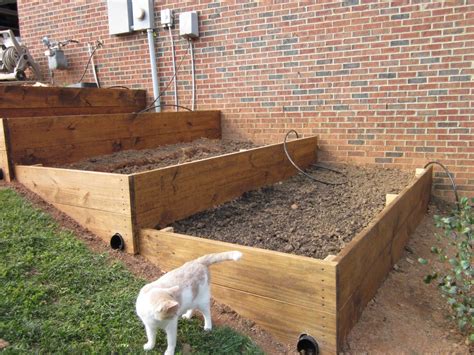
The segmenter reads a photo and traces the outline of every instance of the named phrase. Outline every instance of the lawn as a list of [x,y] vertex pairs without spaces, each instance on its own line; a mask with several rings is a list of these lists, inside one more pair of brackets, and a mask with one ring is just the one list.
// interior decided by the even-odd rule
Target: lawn
[[[4,350],[5,354],[22,352],[61,353],[132,353],[143,352],[142,347],[146,340],[144,329],[135,312],[135,300],[139,289],[147,282],[134,276],[120,263],[112,259],[109,255],[92,253],[70,232],[61,229],[50,216],[35,208],[10,189],[2,189],[0,193],[0,338],[11,344]],[[210,332],[203,332],[200,318],[180,322],[177,353],[181,353],[184,343],[194,354],[263,354],[250,339],[226,327],[219,327]],[[164,333],[159,333],[155,353],[165,351],[166,343]]]

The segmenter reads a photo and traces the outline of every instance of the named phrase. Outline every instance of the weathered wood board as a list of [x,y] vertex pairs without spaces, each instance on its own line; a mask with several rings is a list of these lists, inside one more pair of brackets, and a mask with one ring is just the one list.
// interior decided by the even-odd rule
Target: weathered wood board
[[211,267],[212,295],[219,301],[228,305],[244,317],[251,319],[274,334],[281,340],[294,343],[301,333],[307,333],[317,338],[323,354],[336,352],[336,263],[255,248],[149,229],[142,229],[139,236],[140,253],[163,270],[168,271],[204,254],[235,250],[243,252],[243,257],[240,261],[217,264]]
[[[287,179],[298,171],[290,164],[283,150],[283,144],[275,144],[267,146],[175,166],[134,174],[133,178],[136,218],[137,225],[141,228],[147,228],[159,225],[163,227],[172,222],[228,201],[239,196],[245,192],[275,183]],[[298,165],[304,168],[316,162],[317,140],[315,136],[296,140],[288,143],[289,152]]]
[[83,171],[49,168],[38,166],[15,166],[15,176],[18,181],[63,212],[72,218],[108,243],[115,233],[119,233],[125,241],[125,252],[135,253],[137,249],[133,232],[132,211],[130,200],[129,177],[125,175]]
[[352,328],[359,318],[366,305],[374,296],[387,275],[403,253],[403,249],[409,237],[421,220],[427,209],[431,190],[432,178],[432,166],[420,176],[415,178],[413,182],[400,193],[398,197],[387,206],[376,218],[372,223],[361,232],[338,254],[334,260],[337,264],[338,316],[338,337],[340,346]]
[[17,117],[28,117],[87,114],[136,112],[142,109],[146,106],[146,90],[108,89],[84,88],[41,87],[9,85],[4,86],[0,86],[0,117],[6,118]]
[[6,135],[6,127],[5,122],[4,120],[0,118],[0,167],[1,173],[3,177],[1,177],[7,181],[11,181],[12,176],[11,175],[11,168],[9,163],[8,154],[8,149]]
[[155,148],[162,145],[188,142],[201,137],[216,139],[221,137],[220,111],[198,111],[194,112],[126,114],[88,115],[48,117],[39,117],[7,120],[10,141],[12,142],[11,159],[16,164],[27,165],[41,163],[45,165],[69,163],[82,159],[129,149],[142,149]]

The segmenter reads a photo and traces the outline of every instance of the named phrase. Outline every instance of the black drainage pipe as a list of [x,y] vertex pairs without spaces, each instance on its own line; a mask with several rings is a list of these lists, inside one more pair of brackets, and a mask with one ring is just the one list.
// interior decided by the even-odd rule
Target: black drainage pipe
[[319,347],[316,341],[312,336],[305,334],[301,334],[299,337],[297,344],[297,350],[299,354],[306,355],[318,355],[319,353]]
[[3,180],[4,178],[3,170],[1,168],[0,170],[0,180]]
[[119,250],[123,250],[125,247],[125,243],[123,238],[119,233],[115,233],[112,237],[110,241],[110,246],[112,249]]

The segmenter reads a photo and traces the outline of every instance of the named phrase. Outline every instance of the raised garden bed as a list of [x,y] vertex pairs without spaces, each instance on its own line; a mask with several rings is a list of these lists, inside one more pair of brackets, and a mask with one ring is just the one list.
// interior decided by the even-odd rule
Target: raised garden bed
[[[6,160],[0,160],[0,167],[9,179],[14,178],[108,242],[114,234],[121,234],[127,252],[140,253],[166,271],[205,253],[235,249],[244,252],[241,262],[218,265],[212,272],[214,297],[267,329],[286,342],[295,342],[301,333],[309,334],[317,340],[322,353],[335,353],[393,265],[401,255],[405,243],[425,212],[430,194],[432,169],[424,170],[403,189],[395,200],[380,212],[334,256],[319,259],[152,229],[158,226],[162,227],[235,199],[245,193],[286,180],[295,175],[296,171],[286,158],[281,143],[131,174],[123,174],[77,170],[51,167],[125,150],[149,149],[168,144],[187,142],[203,137],[214,139],[221,137],[219,112],[209,112],[94,115],[5,119],[0,122],[0,149],[5,152]],[[300,167],[305,168],[317,162],[317,137],[308,137],[289,142],[289,152]],[[357,194],[343,203],[357,209],[362,202]],[[296,204],[312,200],[301,198]],[[315,191],[310,189],[307,194],[314,196]]]
[[242,197],[210,210],[204,211],[172,224],[176,233],[181,233],[249,246],[323,259],[331,254],[336,254],[364,228],[368,225],[385,206],[385,194],[397,194],[414,178],[412,173],[398,170],[335,164],[325,164],[325,166],[344,172],[346,179],[330,171],[313,168],[306,170],[312,175],[328,182],[347,181],[347,183],[335,186],[315,182],[300,174],[286,181],[254,191],[246,192]]
[[165,167],[217,156],[248,149],[256,147],[256,145],[249,142],[242,142],[230,140],[200,138],[191,142],[171,144],[155,148],[139,150],[127,150],[105,155],[90,158],[58,167],[71,169],[126,174],[147,171]]

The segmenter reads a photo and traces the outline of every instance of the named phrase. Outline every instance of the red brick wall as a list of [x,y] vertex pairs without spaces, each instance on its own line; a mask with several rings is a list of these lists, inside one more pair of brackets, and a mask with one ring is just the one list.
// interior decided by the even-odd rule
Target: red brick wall
[[[281,141],[285,132],[292,127],[305,135],[319,135],[324,160],[334,159],[412,169],[423,166],[427,161],[437,159],[448,165],[454,173],[462,195],[474,195],[474,120],[473,116],[474,2],[467,0],[409,0],[399,1],[377,0],[320,0],[316,1],[260,1],[256,2],[230,1],[156,1],[157,16],[160,8],[170,7],[177,13],[187,10],[199,11],[201,37],[195,44],[197,87],[197,109],[221,109],[224,113],[224,133],[231,136],[248,138],[258,142]],[[96,61],[102,83],[106,86],[120,85],[151,90],[151,82],[146,35],[142,33],[122,36],[109,36],[105,0],[71,1],[45,1],[19,0],[20,25],[22,38],[46,71],[41,38],[46,35],[53,39],[73,38],[85,42],[101,38],[106,46],[97,53]],[[72,69],[55,77],[60,84],[78,81],[88,57],[85,44],[65,47]],[[161,88],[163,90],[171,77],[170,50],[167,32],[160,29],[156,40]],[[187,55],[178,74],[180,104],[190,106],[190,63]],[[447,180],[439,172],[436,181],[439,196],[451,196]],[[187,43],[178,37],[178,30],[174,29],[178,63],[186,53]],[[172,91],[168,90],[161,102],[173,105]]]

